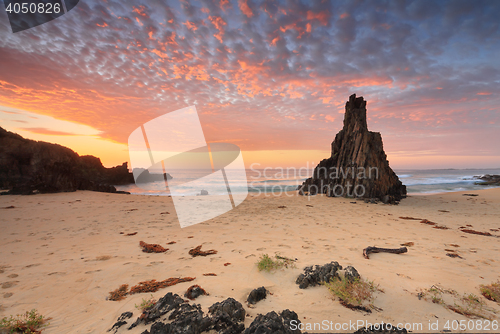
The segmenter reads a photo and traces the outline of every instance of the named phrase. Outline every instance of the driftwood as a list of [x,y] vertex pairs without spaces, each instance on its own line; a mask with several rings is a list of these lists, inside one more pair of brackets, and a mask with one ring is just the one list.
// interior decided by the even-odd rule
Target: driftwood
[[195,248],[190,250],[189,253],[192,257],[199,256],[205,256],[213,254],[217,254],[217,250],[215,250],[201,251],[201,249],[202,245],[200,245]]
[[378,253],[382,252],[389,253],[398,254],[405,253],[408,251],[406,247],[403,247],[395,249],[381,248],[370,246],[364,249],[363,250],[363,256],[367,259],[369,259],[369,254],[374,253]]

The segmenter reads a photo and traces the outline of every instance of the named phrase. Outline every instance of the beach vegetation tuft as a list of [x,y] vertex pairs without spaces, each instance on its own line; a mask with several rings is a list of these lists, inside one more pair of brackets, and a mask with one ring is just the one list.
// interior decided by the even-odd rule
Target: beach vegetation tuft
[[455,290],[445,289],[434,285],[430,288],[425,290],[418,294],[419,298],[423,297],[426,300],[441,305],[449,310],[467,317],[470,318],[477,318],[490,319],[492,318],[491,314],[492,310],[487,308],[485,302],[478,296],[472,293],[464,293],[463,295],[459,295]]
[[269,271],[285,268],[295,268],[295,260],[290,258],[285,257],[278,254],[275,255],[274,258],[270,257],[267,253],[260,256],[259,262],[258,260],[257,265],[259,271],[266,271],[271,272]]
[[337,297],[345,304],[353,306],[360,306],[367,302],[371,304],[373,300],[373,294],[377,289],[373,282],[364,280],[357,278],[350,280],[345,277],[333,278],[330,282],[325,284],[331,292]]
[[488,285],[480,285],[480,291],[483,296],[489,300],[494,301],[500,303],[500,280],[496,282]]
[[143,298],[141,303],[138,306],[136,303],[135,307],[142,312],[148,311],[149,310],[155,305],[157,301],[154,298],[152,294],[150,297],[151,298]]
[[460,303],[455,302],[453,306],[449,304],[447,307],[451,310],[457,313],[465,316],[471,318],[477,318],[490,319],[490,317],[486,315],[483,309],[485,304],[479,297],[471,293],[472,294],[464,294],[459,300]]
[[38,334],[42,332],[43,328],[49,325],[48,322],[51,318],[45,318],[42,314],[41,316],[35,308],[30,311],[28,311],[23,314],[19,314],[15,317],[12,316],[8,317],[4,317],[0,322],[0,329],[5,329],[11,333],[34,334]]

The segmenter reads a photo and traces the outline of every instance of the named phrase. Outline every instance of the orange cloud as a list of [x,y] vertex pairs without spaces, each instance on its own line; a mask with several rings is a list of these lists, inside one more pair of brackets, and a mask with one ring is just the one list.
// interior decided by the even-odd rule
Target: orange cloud
[[218,16],[209,16],[208,18],[218,31],[219,32],[213,36],[218,39],[221,42],[219,43],[223,43],[223,39],[222,38],[224,34],[224,26],[228,24],[220,17]]
[[229,0],[220,0],[220,1],[219,5],[221,9],[225,12],[226,10],[227,9],[231,7]]
[[60,131],[52,130],[45,128],[20,128],[23,130],[33,133],[38,134],[51,135],[68,136],[72,136],[77,135],[71,133]]
[[326,122],[334,122],[335,120],[335,118],[334,117],[330,115],[326,115],[325,118]]
[[145,6],[142,6],[142,5],[138,7],[133,6],[133,12],[134,12],[146,18],[150,18],[149,17],[145,12],[145,8],[146,10]]
[[315,13],[311,11],[308,11],[307,14],[307,20],[311,20],[315,19],[319,21],[323,25],[327,25],[328,23],[329,18],[329,14],[330,13],[322,11],[324,12]]
[[195,24],[189,21],[185,21],[187,22],[183,23],[187,28],[193,31],[196,31],[198,29]]
[[238,3],[239,3],[239,7],[243,14],[250,18],[251,17],[254,15],[247,2],[249,0],[239,0]]

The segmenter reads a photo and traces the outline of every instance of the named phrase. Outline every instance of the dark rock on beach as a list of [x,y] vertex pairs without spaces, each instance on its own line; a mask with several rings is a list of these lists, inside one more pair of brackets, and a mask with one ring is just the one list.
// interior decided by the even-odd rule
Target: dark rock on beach
[[[296,280],[296,284],[298,284],[300,289],[304,289],[310,286],[314,286],[319,285],[322,283],[329,282],[332,278],[337,277],[338,279],[338,270],[342,270],[342,266],[336,261],[331,262],[322,266],[316,265],[313,270],[313,266],[311,266],[304,268],[304,272],[298,276]],[[352,268],[355,272],[357,273],[354,268]]]
[[298,188],[299,194],[306,195],[326,194],[327,196],[358,197],[373,199],[377,198],[386,203],[396,203],[406,196],[406,188],[390,167],[383,146],[382,138],[380,133],[368,131],[366,111],[366,101],[361,97],[357,97],[353,93],[346,104],[343,129],[337,134],[331,146],[331,156],[321,161],[315,169],[312,177],[308,179]]
[[474,183],[477,185],[492,186],[500,186],[500,175],[495,175],[485,174],[487,175],[478,176],[474,176],[473,178],[482,181]]
[[208,293],[202,288],[198,285],[194,285],[190,287],[189,287],[184,296],[189,299],[192,300],[193,300],[202,295],[208,295]]
[[[149,172],[149,170],[142,168],[134,168],[133,173],[136,177],[135,183],[137,184],[153,182],[158,181],[162,181],[172,179],[171,175],[167,173],[159,174],[154,174]],[[133,179],[132,182],[133,184]]]
[[[275,311],[270,312],[265,315],[259,314],[245,331],[244,334],[300,334],[301,332],[298,328],[300,322],[296,313],[287,309],[288,310],[284,310],[279,316]],[[296,328],[298,329],[293,330],[290,328]],[[296,326],[290,326],[291,324]]]
[[251,291],[247,299],[247,302],[250,304],[254,304],[261,300],[265,299],[268,291],[264,288],[266,287],[261,287]]
[[408,333],[406,329],[404,328],[399,329],[395,326],[392,326],[392,325],[388,323],[383,323],[385,324],[379,324],[378,326],[374,326],[374,325],[368,327],[368,328],[364,327],[354,332],[353,334],[406,334]]
[[357,270],[353,267],[352,266],[348,266],[345,268],[344,277],[350,282],[352,282],[357,279],[360,279],[360,275]]
[[204,317],[200,305],[196,304],[190,305],[186,303],[181,305],[172,311],[167,320],[173,320],[170,323],[156,322],[151,326],[151,330],[142,333],[149,334],[197,334],[208,330],[211,324],[211,320],[207,317]]
[[212,315],[222,314],[224,313],[228,315],[233,321],[244,321],[246,313],[241,303],[232,298],[228,298],[222,302],[218,302],[209,307],[209,313]]
[[0,189],[7,189],[9,194],[22,194],[68,192],[79,190],[87,190],[116,193],[115,185],[134,183],[133,175],[129,171],[126,162],[119,166],[108,168],[104,167],[99,158],[92,156],[80,156],[72,150],[60,145],[26,139],[14,133],[7,131],[0,127]]
[[226,334],[239,333],[243,332],[244,328],[244,324],[242,322],[244,321],[246,313],[241,303],[232,298],[229,298],[221,302],[218,302],[209,307],[209,314],[211,315],[212,323],[210,328],[214,330],[218,333]]
[[117,320],[117,322],[107,331],[109,332],[114,331],[114,333],[116,333],[118,329],[124,325],[128,324],[127,323],[125,320],[130,318],[134,315],[133,314],[132,312],[125,312],[120,315],[120,316]]

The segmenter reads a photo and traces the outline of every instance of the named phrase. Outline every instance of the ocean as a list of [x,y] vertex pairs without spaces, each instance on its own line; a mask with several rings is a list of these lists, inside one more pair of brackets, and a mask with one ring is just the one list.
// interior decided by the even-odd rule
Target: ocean
[[[395,171],[403,184],[407,186],[408,195],[420,195],[459,191],[469,191],[491,188],[491,187],[476,185],[477,180],[472,177],[488,174],[500,174],[500,168],[496,169],[449,169],[415,170],[403,169]],[[302,182],[312,174],[312,170],[291,168],[287,169],[246,169],[246,181],[244,174],[240,173],[230,179],[230,188],[232,193],[242,193],[248,188],[248,192],[253,194],[272,193],[276,194],[285,193],[292,194]],[[199,194],[201,189],[211,189],[211,195],[222,194],[226,193],[226,184],[219,179],[208,180],[196,183],[196,187],[191,187],[188,183],[207,176],[210,172],[191,170],[170,172],[173,178],[170,182],[176,184],[176,195],[185,196],[191,196]],[[116,186],[117,190],[126,191],[136,194],[163,196],[171,195],[165,188],[163,181],[147,184],[147,190],[134,184]]]

